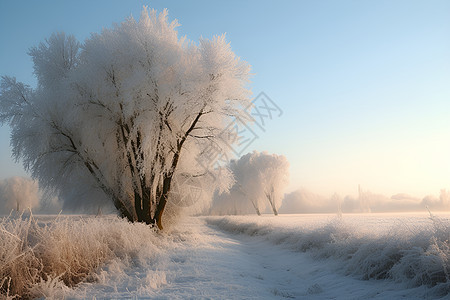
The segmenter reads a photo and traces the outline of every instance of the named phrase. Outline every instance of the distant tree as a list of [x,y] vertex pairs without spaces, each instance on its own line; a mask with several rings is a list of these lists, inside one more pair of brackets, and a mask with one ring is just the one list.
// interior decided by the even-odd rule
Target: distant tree
[[250,202],[253,208],[258,215],[262,214],[261,213],[261,209],[265,207],[261,200],[265,199],[264,198],[264,193],[261,180],[261,175],[257,169],[255,168],[250,159],[251,155],[252,154],[248,153],[237,160],[230,160],[230,169],[236,181],[234,186],[232,190],[231,197],[236,199],[240,199],[240,206],[242,206],[243,202],[248,201]]
[[337,215],[340,219],[342,216],[342,199],[339,194],[335,193],[331,196],[331,201],[337,205]]
[[19,177],[11,177],[0,181],[0,214],[7,214],[14,210],[18,212],[22,212],[27,209],[39,208],[40,202],[40,196],[39,192],[38,185],[35,181],[29,178]]
[[239,159],[230,161],[230,168],[235,178],[236,183],[232,189],[231,197],[239,199],[243,198],[250,202],[258,215],[266,209],[268,205],[274,214],[277,215],[288,181],[288,172],[289,164],[285,156],[261,152],[261,153],[254,151],[243,156]]
[[303,188],[294,191],[285,195],[283,199],[282,205],[280,208],[280,212],[284,213],[295,214],[300,213],[304,214],[317,213],[328,213],[335,212],[335,203],[330,201],[331,200],[327,198]]
[[250,66],[235,56],[224,36],[216,36],[211,40],[201,39],[198,45],[177,36],[177,21],[168,22],[166,9],[161,15],[145,8],[138,22],[132,18],[110,29],[105,29],[99,34],[94,34],[81,45],[73,36],[58,33],[29,51],[34,63],[34,71],[39,84],[35,90],[9,77],[2,77],[0,101],[0,121],[9,124],[12,129],[11,142],[15,159],[23,161],[25,168],[48,190],[62,191],[68,186],[81,182],[80,189],[99,189],[111,200],[121,216],[129,220],[155,224],[162,229],[162,216],[170,195],[173,182],[181,176],[196,177],[206,173],[203,166],[194,163],[204,149],[211,146],[227,151],[225,141],[218,136],[231,117],[244,116],[239,108],[248,106],[250,92],[247,88]]
[[424,207],[434,210],[449,210],[450,208],[450,193],[445,189],[441,189],[440,192],[439,198],[437,197],[432,195],[428,195],[423,198],[420,204],[420,206],[423,210]]
[[259,167],[261,174],[262,184],[264,188],[264,193],[266,197],[269,202],[274,215],[278,215],[278,209],[280,208],[284,194],[285,188],[287,187],[289,175],[289,163],[285,156],[273,154],[271,155],[264,152],[259,154],[255,159],[255,164],[261,166]]
[[366,191],[362,190],[360,185],[358,185],[358,196],[360,207],[361,212],[365,213],[369,213],[371,212],[370,203],[371,193],[368,191]]
[[445,189],[441,189],[440,191],[440,195],[439,200],[440,198],[440,204],[443,209],[447,209],[450,208],[450,193]]

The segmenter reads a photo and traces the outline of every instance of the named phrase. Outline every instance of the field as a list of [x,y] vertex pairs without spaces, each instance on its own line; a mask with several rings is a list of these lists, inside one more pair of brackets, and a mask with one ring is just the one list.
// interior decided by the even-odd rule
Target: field
[[112,216],[65,216],[3,217],[0,222],[0,275],[2,294],[9,298],[19,295],[30,298],[47,297],[77,299],[89,298],[180,299],[190,298],[243,299],[303,298],[314,299],[406,298],[410,299],[437,298],[445,299],[450,293],[450,213],[433,214],[385,214],[325,215],[238,216],[216,217],[187,217],[160,233],[142,224],[132,224]]

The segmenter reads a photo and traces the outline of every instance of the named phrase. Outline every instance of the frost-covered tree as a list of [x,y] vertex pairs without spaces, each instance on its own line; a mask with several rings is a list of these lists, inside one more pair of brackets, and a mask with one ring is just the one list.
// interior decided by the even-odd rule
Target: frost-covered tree
[[249,153],[236,160],[232,160],[230,163],[230,169],[232,172],[236,181],[235,185],[232,190],[232,197],[238,199],[242,199],[240,202],[247,200],[252,204],[252,206],[259,216],[265,208],[267,203],[265,200],[265,191],[266,189],[263,185],[264,177],[264,170],[261,170],[255,163],[255,158],[260,155],[256,152]]
[[38,80],[38,87],[33,89],[9,77],[3,77],[1,84],[0,107],[0,120],[12,127],[11,142],[15,158],[23,161],[25,168],[48,190],[60,191],[75,184],[81,189],[96,189],[107,195],[121,215],[129,220],[156,224],[162,229],[161,219],[174,181],[186,176],[196,178],[208,173],[196,158],[210,145],[227,151],[225,141],[218,136],[234,115],[243,117],[240,107],[249,105],[248,82],[250,67],[236,56],[223,36],[217,36],[210,40],[202,39],[196,44],[176,34],[177,21],[169,22],[166,10],[160,14],[145,7],[138,22],[132,18],[92,36],[82,44],[60,32],[29,51],[34,63],[34,72]]
[[213,213],[244,213],[249,210],[249,202],[258,215],[269,207],[272,212],[276,215],[281,204],[288,181],[288,174],[289,164],[285,156],[254,151],[243,156],[237,160],[232,160],[229,167],[234,176],[235,182],[229,193],[216,197],[213,209]]
[[364,191],[363,188],[362,190],[360,185],[358,185],[358,196],[360,207],[361,212],[366,213],[366,212],[370,213],[371,212],[370,203],[370,199],[373,198],[372,193],[371,195],[370,191]]
[[33,180],[28,178],[20,177],[10,177],[0,181],[0,214],[7,214],[14,210],[18,212],[22,212],[26,209],[34,209],[39,207],[40,195],[37,183]]
[[289,163],[284,155],[269,154],[266,152],[259,153],[255,151],[247,156],[240,159],[247,164],[249,178],[245,182],[243,189],[247,191],[247,194],[257,193],[258,189],[260,194],[262,193],[264,197],[258,197],[262,203],[264,198],[269,202],[272,212],[276,215],[278,215],[278,210],[281,205],[285,189],[288,183],[288,175]]

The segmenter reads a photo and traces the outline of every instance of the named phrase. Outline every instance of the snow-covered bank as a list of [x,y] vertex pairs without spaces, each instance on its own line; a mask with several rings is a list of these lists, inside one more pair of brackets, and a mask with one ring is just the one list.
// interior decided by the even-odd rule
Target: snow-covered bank
[[[437,298],[424,286],[408,289],[393,281],[369,280],[360,280],[336,271],[337,263],[312,259],[308,253],[296,252],[279,245],[273,245],[265,240],[254,236],[229,234],[222,231],[218,231],[212,226],[206,226],[203,218],[187,218],[181,222],[180,226],[169,234],[174,243],[154,262],[145,266],[137,266],[133,268],[123,268],[105,269],[105,280],[100,283],[83,283],[71,292],[71,297],[89,299],[93,297],[100,298],[153,299],[340,299],[412,299]],[[165,279],[155,286],[149,285],[156,277]]]
[[252,236],[276,244],[280,244],[296,251],[309,252],[315,259],[324,259],[330,263],[334,263],[337,270],[346,275],[352,275],[362,279],[388,279],[406,288],[427,287],[421,290],[423,296],[432,295],[440,297],[450,294],[450,214],[441,214],[437,217],[431,217],[424,214],[367,214],[363,215],[345,215],[341,218],[329,215],[288,215],[277,217],[253,217],[249,216],[231,217],[207,217],[206,222],[228,232]]
[[[397,216],[364,215],[344,216],[342,220],[336,220],[335,216],[305,215],[272,217],[225,217],[187,218],[180,220],[178,225],[160,234],[141,224],[132,224],[112,216],[94,217],[79,216],[65,217],[38,217],[36,222],[26,218],[5,218],[0,220],[0,269],[4,295],[13,284],[27,289],[25,296],[35,297],[77,299],[109,298],[128,299],[275,299],[291,298],[322,299],[415,299],[448,297],[448,282],[426,282],[435,274],[440,275],[438,258],[448,262],[448,250],[441,248],[448,240],[443,240],[443,234],[448,234],[449,216],[440,216],[441,225],[433,223],[426,215],[418,216],[407,215]],[[361,280],[366,273],[368,279],[374,278],[386,264],[380,264],[378,258],[394,261],[388,273],[379,276],[385,280]],[[419,279],[417,271],[424,272]]]

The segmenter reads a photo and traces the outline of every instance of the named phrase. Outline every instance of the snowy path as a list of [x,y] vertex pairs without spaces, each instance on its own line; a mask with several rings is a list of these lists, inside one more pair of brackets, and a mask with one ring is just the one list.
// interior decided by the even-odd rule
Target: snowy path
[[[94,295],[98,298],[171,299],[318,299],[414,299],[414,290],[402,288],[390,281],[362,281],[340,274],[336,267],[325,262],[314,260],[306,253],[293,252],[280,246],[273,245],[254,237],[228,234],[208,225],[201,219],[191,218],[184,222],[183,227],[189,235],[181,235],[187,238],[179,241],[180,246],[170,250],[163,260],[158,261],[152,270],[129,270],[126,276],[116,277],[114,288],[110,287],[111,283],[105,282],[101,285],[95,284],[84,287],[83,297],[90,298]],[[154,286],[150,289],[143,290],[142,286],[147,283]]]

